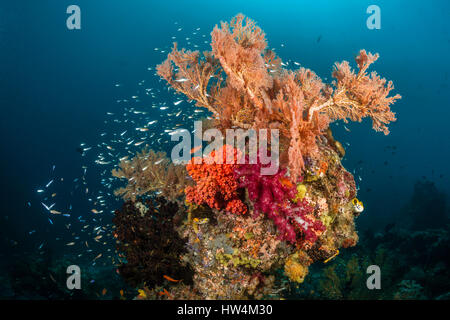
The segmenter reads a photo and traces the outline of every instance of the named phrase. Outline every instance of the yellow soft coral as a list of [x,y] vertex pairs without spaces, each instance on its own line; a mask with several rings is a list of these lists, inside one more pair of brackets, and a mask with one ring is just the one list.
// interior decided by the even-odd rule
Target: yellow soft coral
[[308,267],[311,263],[311,259],[302,251],[298,251],[289,257],[286,261],[284,268],[285,274],[293,281],[298,283],[302,283],[308,273]]
[[303,184],[298,184],[296,190],[297,188],[297,194],[295,198],[295,199],[292,200],[296,203],[298,201],[302,201],[306,194],[307,190],[306,186]]
[[327,213],[323,213],[320,217],[321,222],[323,223],[326,228],[330,227],[330,226],[333,222],[335,218],[335,214],[334,216],[332,212],[325,212]]

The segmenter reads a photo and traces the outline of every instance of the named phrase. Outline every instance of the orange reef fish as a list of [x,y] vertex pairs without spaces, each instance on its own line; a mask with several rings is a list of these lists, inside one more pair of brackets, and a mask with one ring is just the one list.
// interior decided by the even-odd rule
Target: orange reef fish
[[294,186],[291,181],[287,178],[285,177],[281,177],[279,180],[281,184],[289,188],[293,188]]
[[163,275],[163,277],[167,280],[171,282],[176,282],[174,283],[179,282],[183,280],[176,280],[166,275]]
[[158,295],[163,296],[161,295],[166,295],[170,298],[172,298],[172,295],[165,289],[162,291],[158,292]]

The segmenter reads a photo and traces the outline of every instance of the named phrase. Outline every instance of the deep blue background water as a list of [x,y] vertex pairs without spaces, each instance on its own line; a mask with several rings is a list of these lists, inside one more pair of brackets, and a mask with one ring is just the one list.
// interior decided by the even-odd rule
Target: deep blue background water
[[[63,224],[50,225],[42,211],[35,189],[48,182],[53,166],[56,174],[69,180],[79,176],[82,159],[75,149],[82,142],[93,144],[97,141],[107,111],[118,112],[115,100],[119,97],[114,83],[123,83],[122,91],[132,95],[138,81],[146,78],[152,87],[162,89],[165,85],[156,81],[147,67],[153,67],[165,59],[165,55],[153,49],[170,46],[174,35],[183,40],[199,26],[209,42],[209,34],[216,23],[227,21],[240,11],[255,20],[265,32],[269,44],[283,60],[297,61],[323,78],[330,78],[333,62],[347,60],[352,62],[359,49],[380,53],[380,58],[372,67],[382,76],[394,81],[395,91],[404,97],[393,106],[399,120],[392,124],[390,136],[374,132],[368,120],[361,124],[349,124],[350,132],[344,131],[342,125],[335,127],[335,138],[349,145],[344,165],[361,177],[359,198],[364,201],[366,210],[357,223],[360,227],[385,224],[408,201],[415,181],[425,176],[436,183],[438,187],[448,193],[450,172],[448,167],[450,102],[449,95],[450,3],[446,1],[229,1],[105,1],[3,1],[0,5],[0,72],[1,140],[0,176],[2,188],[1,229],[2,247],[6,248],[14,241],[33,248],[44,239],[48,242],[64,232]],[[67,30],[66,25],[66,7],[72,4],[81,6],[82,30]],[[368,30],[366,26],[366,7],[376,3],[381,9],[381,30]],[[76,194],[68,199],[81,214],[89,208]],[[34,228],[39,235],[32,239],[27,233]],[[95,179],[89,182],[92,189],[100,184]],[[395,155],[386,146],[396,146]]]

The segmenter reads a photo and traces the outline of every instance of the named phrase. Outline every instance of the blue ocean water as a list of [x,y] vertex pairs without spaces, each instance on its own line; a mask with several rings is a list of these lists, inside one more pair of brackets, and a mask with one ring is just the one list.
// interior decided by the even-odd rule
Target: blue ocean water
[[[117,134],[140,125],[141,115],[124,115],[124,104],[117,100],[129,99],[129,106],[149,113],[143,118],[159,120],[153,128],[155,146],[171,138],[167,135],[159,135],[171,124],[175,124],[177,119],[165,117],[167,112],[150,105],[171,104],[177,99],[155,75],[155,66],[164,60],[174,41],[189,49],[209,49],[210,33],[213,27],[221,21],[228,21],[239,12],[253,18],[264,31],[269,44],[284,61],[296,61],[330,81],[333,62],[347,60],[354,66],[354,58],[360,49],[380,53],[380,58],[371,68],[394,83],[395,89],[403,97],[392,106],[399,119],[389,127],[391,132],[388,136],[372,131],[370,122],[344,124],[333,125],[335,138],[344,144],[347,152],[343,164],[355,176],[359,189],[358,198],[363,199],[366,210],[358,219],[357,229],[381,229],[395,218],[409,202],[416,182],[425,179],[433,182],[440,193],[450,193],[448,158],[450,154],[450,144],[448,140],[449,99],[450,5],[448,1],[261,1],[230,1],[218,3],[211,1],[58,1],[3,1],[0,5],[0,54],[1,158],[2,204],[0,230],[2,264],[11,263],[20,256],[48,248],[55,256],[84,253],[83,249],[65,245],[71,241],[82,242],[90,237],[80,232],[87,223],[93,227],[111,225],[111,213],[121,202],[110,198],[101,219],[91,212],[96,197],[100,195],[113,164],[104,167],[95,163],[99,153],[108,154],[104,148]],[[381,10],[381,30],[369,30],[366,25],[368,5],[377,4]],[[67,30],[67,6],[77,4],[81,10],[81,30]],[[92,253],[81,256],[90,261],[98,254],[114,247],[113,242],[99,243],[94,244]],[[65,213],[70,213],[70,217],[49,215],[41,202]],[[91,148],[83,157],[77,150],[83,142]],[[135,119],[137,124],[115,123],[113,119]],[[162,143],[161,150],[170,151],[169,143]],[[110,261],[99,259],[98,263],[108,265]],[[192,107],[185,103],[179,106],[187,109]],[[155,96],[145,93],[150,87]],[[44,194],[37,193],[37,189],[44,189]]]

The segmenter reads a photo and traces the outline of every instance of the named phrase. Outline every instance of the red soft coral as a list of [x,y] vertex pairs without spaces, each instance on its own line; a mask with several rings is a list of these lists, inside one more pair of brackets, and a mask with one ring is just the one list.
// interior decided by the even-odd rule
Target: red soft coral
[[236,164],[231,164],[225,163],[227,152],[233,152],[234,162],[235,163],[237,158],[237,150],[229,146],[225,145],[217,151],[213,151],[207,156],[202,159],[200,164],[197,164],[198,159],[194,158],[187,164],[186,169],[196,183],[196,185],[185,188],[186,202],[195,203],[201,205],[205,204],[214,209],[220,210],[224,209],[229,212],[236,214],[246,214],[247,208],[239,198],[238,190],[239,186],[234,175]]

